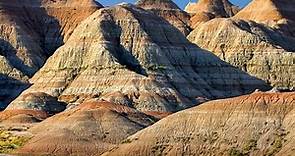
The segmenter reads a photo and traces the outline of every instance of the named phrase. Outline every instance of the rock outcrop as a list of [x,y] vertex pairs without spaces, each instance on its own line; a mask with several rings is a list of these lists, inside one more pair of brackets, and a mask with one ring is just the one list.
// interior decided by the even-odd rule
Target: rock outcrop
[[7,109],[12,110],[31,110],[42,111],[47,113],[51,115],[61,112],[66,109],[66,104],[57,101],[59,100],[55,97],[53,97],[45,93],[39,92],[36,92],[32,93],[26,94],[17,99],[16,101],[7,107]]
[[[294,68],[295,64],[295,49],[293,45],[295,44],[295,38],[294,38],[264,24],[255,22],[247,20],[247,18],[238,19],[247,12],[243,10],[232,18],[226,19],[214,19],[208,22],[199,25],[188,35],[188,39],[192,42],[205,49],[211,51],[222,59],[252,75],[264,80],[271,85],[277,87],[287,89],[294,88],[295,84],[295,72]],[[268,20],[272,18],[276,22],[276,16],[269,15]],[[261,2],[261,6],[264,6],[264,2],[258,0],[251,3],[256,3]],[[258,12],[256,12],[257,18],[263,15]],[[269,13],[262,14],[266,16],[271,13]],[[257,5],[255,10],[259,10]],[[244,9],[248,10],[249,6]],[[273,9],[265,9],[269,11]],[[250,13],[249,17],[253,17]]]
[[29,132],[33,133],[34,137],[21,148],[21,149],[16,152],[20,154],[53,155],[99,155],[109,150],[129,136],[151,124],[155,121],[148,116],[134,109],[124,106],[117,105],[107,102],[100,102],[95,100],[91,100],[80,105],[72,109],[59,114],[47,119],[29,130]]
[[75,30],[64,46],[60,47],[48,60],[42,69],[37,72],[31,81],[34,85],[22,93],[18,99],[14,101],[8,109],[16,105],[19,98],[29,93],[38,92],[43,92],[55,97],[67,103],[81,103],[85,99],[91,97],[96,97],[107,100],[112,99],[115,103],[136,108],[142,111],[173,112],[193,106],[203,101],[198,99],[213,99],[239,95],[251,92],[257,88],[263,89],[267,87],[264,82],[246,74],[224,62],[209,52],[203,50],[187,41],[184,35],[175,28],[161,18],[147,11],[129,4],[124,4],[114,7],[101,9],[97,11],[79,25]]
[[181,32],[186,36],[191,32],[190,21],[190,15],[185,12],[178,7],[172,0],[139,0],[136,4],[137,6],[142,8],[146,10],[152,11],[152,12],[168,21],[170,24],[174,26]]
[[38,123],[44,120],[49,117],[49,114],[43,111],[33,110],[19,109],[17,110],[8,110],[0,112],[0,123],[1,127],[5,127],[13,125],[16,126],[20,126],[23,124],[31,124]]
[[206,103],[191,109],[174,114],[135,134],[130,137],[117,148],[115,148],[111,151],[104,154],[109,156],[114,155],[130,156],[137,155],[145,156],[152,155],[217,155],[279,155],[294,155],[294,145],[295,141],[294,137],[295,124],[294,120],[295,112],[295,93],[267,93],[257,92],[252,94],[235,98],[214,101]]
[[[102,6],[92,0],[87,0],[79,1],[79,6],[77,1],[69,0],[54,1],[52,0],[6,0],[0,2],[0,74],[8,78],[0,82],[8,85],[1,85],[1,89],[6,90],[5,96],[0,94],[0,98],[5,97],[5,101],[1,101],[1,107],[5,107],[7,103],[20,93],[19,92],[28,86],[28,77],[30,77],[38,70],[42,67],[48,57],[53,54],[53,52],[67,40],[77,25],[83,20],[95,11]],[[15,81],[20,81],[17,88],[10,85],[16,83]],[[19,84],[24,83],[23,86]]]
[[295,1],[293,0],[253,0],[249,5],[238,13],[235,17],[239,19],[250,20],[254,21],[258,23],[262,23],[269,26],[274,29],[278,30],[286,35],[292,36],[295,37]]
[[193,3],[191,2],[186,6],[185,11],[191,14],[191,24],[194,29],[198,24],[209,21],[210,20],[216,18],[220,18],[225,17],[223,18],[231,17],[238,13],[240,10],[240,8],[234,5],[230,2],[227,0],[198,0],[198,2],[197,3]]

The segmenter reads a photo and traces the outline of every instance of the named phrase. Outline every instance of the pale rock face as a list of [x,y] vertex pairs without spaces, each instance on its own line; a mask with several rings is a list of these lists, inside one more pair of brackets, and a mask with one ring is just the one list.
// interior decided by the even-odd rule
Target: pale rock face
[[[34,85],[24,92],[19,98],[28,93],[33,92],[44,92],[68,103],[82,102],[84,98],[96,97],[139,109],[143,111],[149,111],[172,112],[196,105],[201,102],[197,99],[212,99],[239,95],[251,92],[257,88],[265,88],[266,86],[264,82],[246,74],[224,62],[209,52],[203,50],[188,41],[176,28],[164,21],[159,17],[149,12],[131,5],[121,5],[110,8],[102,9],[97,11],[79,25],[64,46],[60,47],[51,58],[50,57],[44,66],[31,80]],[[11,105],[17,104],[18,99],[14,101]]]
[[132,156],[139,155],[143,156],[154,155],[167,155],[171,156],[178,155],[219,155],[223,156],[234,155],[276,155],[281,156],[294,154],[294,146],[295,124],[294,120],[295,106],[295,93],[267,93],[257,92],[249,95],[228,99],[212,101],[201,105],[169,116],[128,138],[128,143],[123,143],[111,151],[104,154],[104,156],[118,155],[127,156]]
[[191,2],[186,6],[185,11],[191,14],[191,25],[194,29],[198,24],[212,20],[210,19],[225,17],[223,18],[231,17],[238,13],[240,11],[239,7],[236,6],[231,3],[227,0],[200,0],[196,3],[193,3]]
[[30,129],[34,136],[27,144],[15,153],[29,155],[49,155],[99,155],[111,149],[128,137],[138,131],[154,123],[152,118],[132,108],[118,105],[107,102],[100,102],[95,100],[91,100],[84,103],[71,110],[66,111],[49,118]]
[[284,36],[270,28],[254,22],[235,19],[215,19],[198,26],[188,37],[189,40],[203,48],[213,52],[216,55],[222,59],[252,75],[264,80],[272,86],[287,89],[292,89],[295,85],[295,48],[292,46],[295,42],[294,38]]
[[8,101],[12,99],[22,91],[27,84],[18,86],[19,88],[8,85],[15,82],[9,79],[15,79],[15,81],[23,81],[23,77],[26,79],[31,76],[42,67],[48,57],[53,54],[53,52],[67,40],[75,28],[80,22],[102,6],[91,0],[86,0],[80,1],[79,5],[77,5],[77,1],[66,0],[55,2],[51,0],[6,0],[0,2],[0,48],[1,64],[9,64],[9,70],[6,65],[1,67],[0,74],[8,78],[2,83],[7,85],[1,86],[1,89],[6,89],[7,96],[5,101],[0,100],[4,108]]
[[137,0],[136,6],[140,7],[144,9],[152,12],[166,20],[172,25],[174,26],[181,32],[186,36],[190,33],[191,29],[190,24],[190,15],[180,9],[173,1],[169,0],[139,0],[138,2]]
[[240,11],[235,17],[235,18],[254,21],[258,23],[261,23],[273,28],[274,29],[278,30],[286,35],[292,36],[295,37],[295,1],[293,0],[253,0],[248,6]]

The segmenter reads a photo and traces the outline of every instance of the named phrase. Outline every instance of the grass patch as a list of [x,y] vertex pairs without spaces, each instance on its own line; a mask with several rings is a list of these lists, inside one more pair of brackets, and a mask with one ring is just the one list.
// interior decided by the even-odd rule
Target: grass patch
[[7,131],[0,130],[0,153],[9,153],[18,148],[23,146],[30,138],[28,137],[20,136],[16,136]]
[[128,138],[124,140],[123,139],[122,144],[127,144],[132,142],[132,140]]
[[283,138],[279,136],[277,136],[271,145],[271,149],[267,152],[266,156],[273,156],[280,151],[283,145]]
[[235,148],[231,148],[229,151],[229,156],[245,156],[242,151],[239,150]]

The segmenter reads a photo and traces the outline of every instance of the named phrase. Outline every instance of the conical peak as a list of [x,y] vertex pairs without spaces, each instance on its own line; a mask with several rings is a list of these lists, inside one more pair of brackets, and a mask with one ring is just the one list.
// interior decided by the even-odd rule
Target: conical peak
[[202,12],[209,13],[214,15],[218,17],[230,17],[235,15],[239,10],[239,8],[227,0],[199,0],[198,2],[194,3],[191,2],[186,6],[185,11],[191,14],[194,14]]
[[235,17],[238,18],[242,19],[251,20],[258,22],[277,21],[284,19],[295,20],[295,9],[294,11],[295,5],[295,0],[253,0],[250,4],[238,13]]
[[103,7],[100,3],[94,0],[42,0],[42,4],[46,6],[47,5],[64,5],[68,6],[83,7],[87,6],[88,7]]
[[142,8],[147,9],[153,9],[170,10],[180,10],[180,8],[171,0],[140,0],[136,2],[136,5]]

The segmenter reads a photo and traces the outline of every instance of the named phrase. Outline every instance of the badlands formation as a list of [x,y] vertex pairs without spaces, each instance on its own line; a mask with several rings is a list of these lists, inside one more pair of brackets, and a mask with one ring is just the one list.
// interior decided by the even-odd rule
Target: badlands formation
[[104,156],[114,156],[112,155],[130,156],[168,155],[172,156],[179,155],[222,155],[226,156],[255,155],[259,156],[270,155],[276,155],[281,156],[294,155],[295,132],[294,134],[295,124],[294,120],[295,114],[295,93],[267,93],[257,92],[252,94],[230,99],[212,101],[190,109],[179,112],[165,118],[151,126],[127,138],[125,142],[112,150],[104,154]]
[[191,27],[195,28],[198,24],[209,21],[210,20],[215,18],[230,17],[234,16],[235,14],[239,12],[240,8],[234,5],[230,2],[227,0],[198,0],[198,2],[197,3],[193,3],[191,2],[186,6],[185,11],[189,13],[191,16]]
[[[272,86],[284,89],[293,89],[295,86],[295,50],[294,46],[295,42],[295,38],[291,35],[286,35],[286,27],[291,25],[284,26],[277,20],[293,22],[294,16],[295,10],[290,8],[290,5],[295,6],[295,1],[289,1],[286,4],[284,0],[269,0],[265,1],[257,0],[253,0],[249,5],[232,18],[217,18],[199,25],[188,35],[188,39],[199,46],[212,52],[223,60],[258,78],[262,79]],[[282,26],[281,28],[272,26],[273,21],[276,21],[277,26]],[[267,13],[261,13],[261,10],[267,10]],[[290,30],[288,34],[289,34],[293,31]]]
[[43,65],[49,56],[53,54],[55,50],[65,42],[79,23],[94,12],[94,11],[103,6],[91,0],[82,0],[78,2],[74,0],[61,0],[57,1],[45,0],[6,0],[0,2],[0,78],[1,82],[0,95],[0,104],[2,109],[14,98],[22,91],[29,86],[29,78],[33,76]]
[[[254,0],[246,7],[241,10],[226,0],[200,0],[196,3],[190,3],[183,12],[172,0],[140,0],[133,4],[123,3],[105,8],[95,0],[11,0],[0,2],[0,106],[5,111],[0,112],[0,153],[12,153],[18,155],[182,155],[227,155],[231,156],[266,155],[295,155],[294,113],[295,97],[293,92],[295,85],[295,71],[294,0]],[[263,92],[273,88],[270,92]]]
[[191,29],[190,15],[186,12],[180,9],[173,1],[167,0],[139,0],[136,4],[136,6],[140,7],[146,10],[153,12],[157,15],[163,18],[168,22],[175,27],[186,36],[190,33]]
[[17,154],[54,155],[99,155],[111,149],[121,142],[127,137],[144,128],[154,123],[155,119],[136,110],[129,107],[114,104],[107,102],[100,102],[93,100],[81,104],[77,107],[54,116],[42,122],[29,130],[35,136],[29,140],[24,147],[23,147],[16,152]]
[[202,49],[188,41],[182,33],[163,19],[148,11],[142,9],[130,4],[123,4],[112,7],[105,8],[98,10],[81,23],[75,30],[66,43],[62,46],[49,58],[45,64],[33,77],[30,81],[33,85],[22,93],[19,97],[10,104],[7,110],[16,109],[23,96],[36,92],[43,92],[51,96],[60,98],[59,100],[69,104],[79,104],[85,99],[96,97],[100,99],[127,106],[143,111],[169,112],[173,112],[193,106],[207,99],[214,99],[235,96],[252,92],[256,89],[267,89],[268,87],[263,81],[255,78],[222,61],[217,57],[211,53]]

